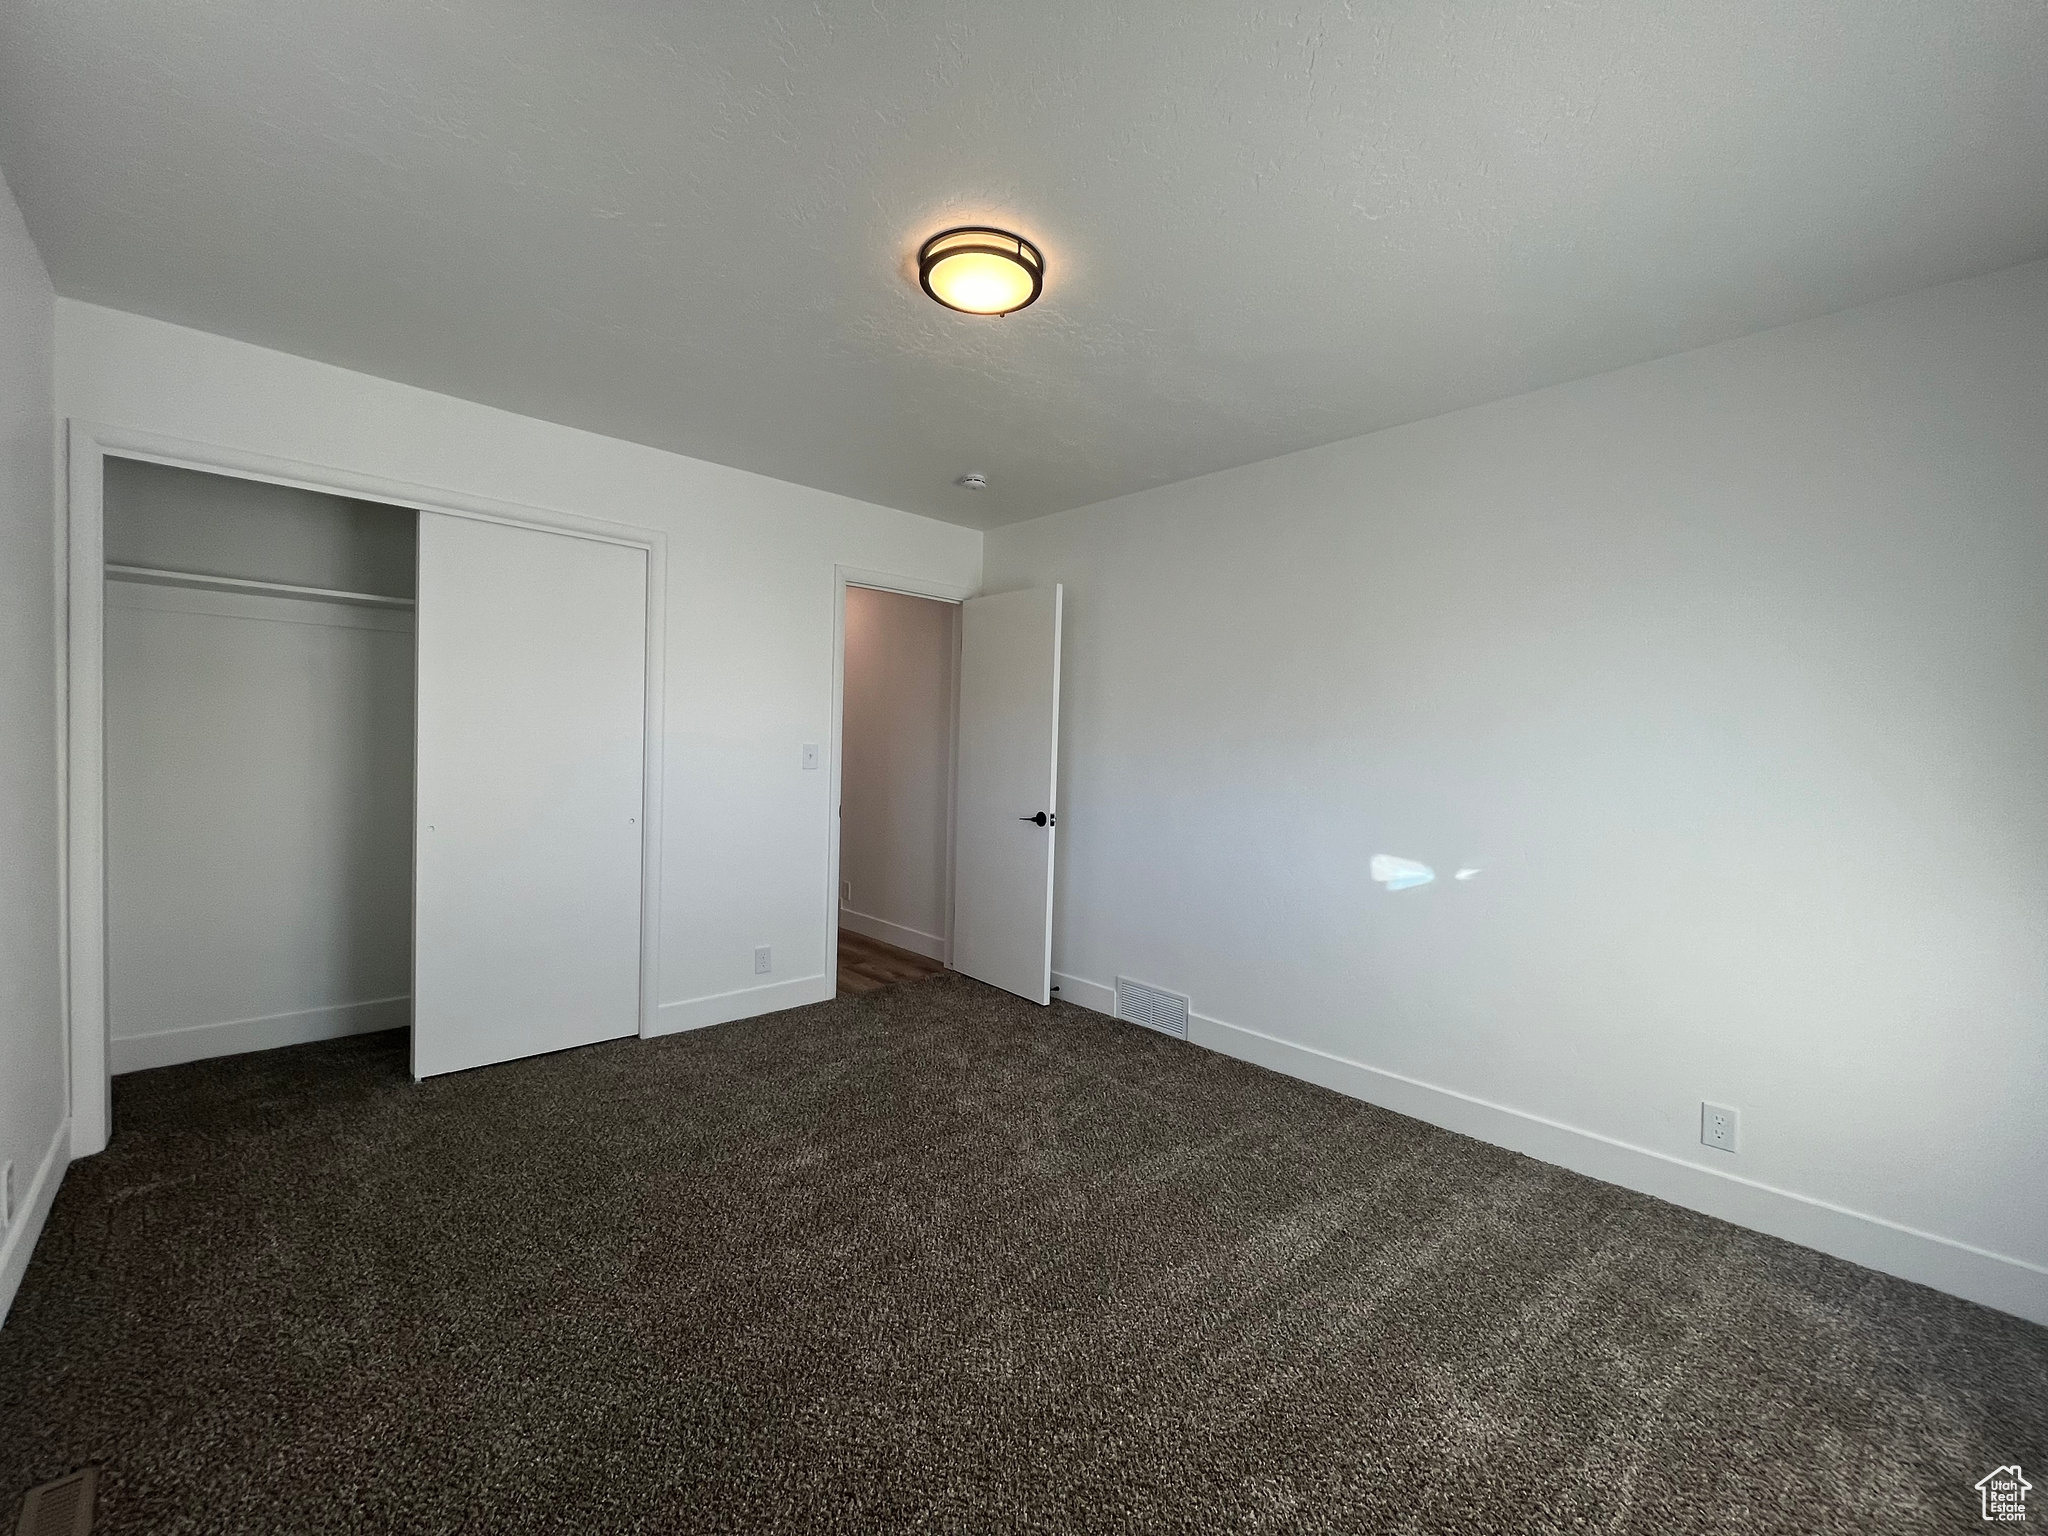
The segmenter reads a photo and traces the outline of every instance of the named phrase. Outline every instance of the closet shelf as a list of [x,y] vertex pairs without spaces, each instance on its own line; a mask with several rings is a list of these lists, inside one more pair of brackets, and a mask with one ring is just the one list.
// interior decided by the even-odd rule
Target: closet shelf
[[342,603],[366,607],[410,609],[416,605],[413,598],[176,571],[108,562],[104,570],[109,579],[202,590],[233,592]]

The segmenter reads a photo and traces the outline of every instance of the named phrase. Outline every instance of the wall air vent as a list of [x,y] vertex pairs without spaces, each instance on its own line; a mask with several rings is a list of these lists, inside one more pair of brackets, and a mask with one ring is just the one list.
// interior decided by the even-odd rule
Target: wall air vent
[[1116,1016],[1183,1040],[1189,1036],[1189,998],[1120,977],[1116,977]]

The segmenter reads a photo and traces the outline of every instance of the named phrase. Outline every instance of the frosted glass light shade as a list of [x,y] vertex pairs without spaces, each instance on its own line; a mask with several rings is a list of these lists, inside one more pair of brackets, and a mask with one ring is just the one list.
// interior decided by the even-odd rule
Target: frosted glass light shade
[[1030,305],[1042,290],[1043,258],[1035,246],[1013,234],[990,228],[973,227],[946,231],[930,239],[919,252],[920,286],[936,301],[962,313],[989,316],[1007,315]]

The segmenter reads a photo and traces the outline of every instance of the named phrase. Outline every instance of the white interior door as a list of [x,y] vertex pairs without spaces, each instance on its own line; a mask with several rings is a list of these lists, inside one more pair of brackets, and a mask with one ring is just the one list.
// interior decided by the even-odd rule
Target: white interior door
[[419,534],[417,645],[416,885],[413,1071],[423,1077],[637,1033],[639,1014],[647,555],[644,549],[444,514],[422,513]]
[[953,969],[1042,1004],[1050,1001],[1051,933],[1057,809],[1056,782],[1063,588],[1058,585],[972,599],[962,605]]

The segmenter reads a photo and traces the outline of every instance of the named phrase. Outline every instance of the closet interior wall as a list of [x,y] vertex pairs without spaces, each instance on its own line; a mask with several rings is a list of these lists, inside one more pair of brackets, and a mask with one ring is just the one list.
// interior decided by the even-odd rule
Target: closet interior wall
[[106,775],[109,1031],[115,1073],[409,1023],[412,959],[415,511],[116,457],[106,462]]

